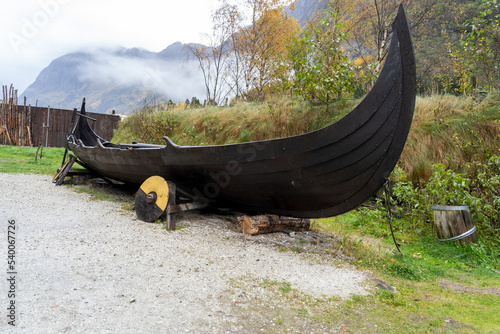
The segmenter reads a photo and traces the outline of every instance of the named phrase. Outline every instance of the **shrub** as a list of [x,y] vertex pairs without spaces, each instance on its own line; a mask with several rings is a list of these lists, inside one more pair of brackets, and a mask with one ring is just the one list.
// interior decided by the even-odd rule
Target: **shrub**
[[500,156],[490,156],[486,165],[478,162],[466,164],[464,173],[458,173],[446,168],[440,164],[434,164],[432,168],[433,172],[427,183],[422,182],[416,186],[410,182],[396,182],[393,193],[397,200],[405,206],[411,216],[416,217],[423,217],[426,222],[433,221],[432,205],[469,205],[475,223],[482,237],[498,243],[500,234]]

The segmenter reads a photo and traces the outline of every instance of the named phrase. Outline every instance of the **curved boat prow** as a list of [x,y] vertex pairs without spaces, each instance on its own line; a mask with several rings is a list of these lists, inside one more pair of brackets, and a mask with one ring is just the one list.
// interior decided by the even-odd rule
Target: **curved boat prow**
[[[296,136],[246,143],[210,146],[178,146],[165,136],[165,146],[148,144],[114,144],[106,142],[91,129],[86,118],[80,116],[68,140],[68,145],[75,155],[91,169],[105,177],[139,185],[151,176],[157,175],[176,184],[177,188],[214,206],[230,208],[247,213],[268,213],[307,218],[317,218],[337,215],[356,208],[383,186],[400,157],[412,122],[416,93],[416,68],[409,26],[403,4],[392,24],[393,34],[386,61],[379,76],[372,89],[356,108],[339,121],[319,130]],[[85,107],[84,102],[82,108],[83,116]]]

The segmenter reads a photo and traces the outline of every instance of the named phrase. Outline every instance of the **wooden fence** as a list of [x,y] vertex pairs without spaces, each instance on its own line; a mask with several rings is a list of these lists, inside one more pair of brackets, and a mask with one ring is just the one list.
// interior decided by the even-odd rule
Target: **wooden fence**
[[[32,146],[59,147],[64,147],[69,130],[73,110],[69,110],[18,105],[16,99],[5,99],[0,102],[0,145]],[[119,115],[112,115],[93,113],[88,112],[89,116],[96,119],[96,122],[88,122],[98,134],[106,140],[111,140],[114,129],[116,129],[120,120]]]

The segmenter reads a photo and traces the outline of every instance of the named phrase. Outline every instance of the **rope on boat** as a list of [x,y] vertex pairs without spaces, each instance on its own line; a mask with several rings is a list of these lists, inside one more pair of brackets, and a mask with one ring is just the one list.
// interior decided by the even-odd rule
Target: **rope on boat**
[[400,244],[398,244],[395,238],[394,232],[392,224],[392,220],[391,199],[391,183],[390,179],[386,178],[385,187],[385,203],[386,205],[389,222],[392,237],[395,245],[399,253],[401,253],[400,247],[399,249]]

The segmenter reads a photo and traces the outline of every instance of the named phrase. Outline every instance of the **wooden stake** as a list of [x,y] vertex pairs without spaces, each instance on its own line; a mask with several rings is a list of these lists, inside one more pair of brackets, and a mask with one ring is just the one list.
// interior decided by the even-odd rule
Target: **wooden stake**
[[7,126],[5,129],[5,134],[8,140],[10,146],[14,145],[13,144],[9,135],[9,133],[7,129]]
[[25,126],[27,127],[28,140],[28,144],[30,147],[34,147],[33,146],[31,135],[30,127],[29,125]]
[[166,220],[165,222],[167,231],[175,231],[176,229],[176,217],[175,213],[171,212],[171,208],[176,205],[176,186],[174,183],[167,181],[168,186],[169,190],[169,198],[166,210]]

